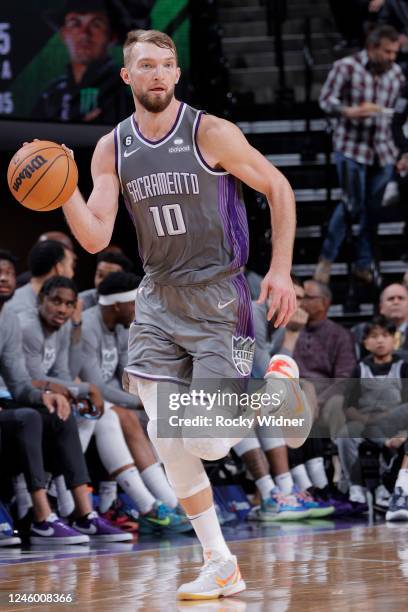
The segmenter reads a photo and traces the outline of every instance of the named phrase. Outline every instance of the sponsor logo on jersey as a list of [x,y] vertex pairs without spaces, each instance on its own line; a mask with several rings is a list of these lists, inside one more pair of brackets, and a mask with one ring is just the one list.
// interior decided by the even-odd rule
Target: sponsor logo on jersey
[[249,376],[251,372],[254,355],[254,338],[248,336],[245,338],[241,336],[237,337],[232,335],[232,357],[236,370],[243,376]]
[[183,140],[182,138],[178,137],[176,138],[175,138],[173,142],[174,142],[175,145],[182,145],[184,141]]
[[189,152],[190,150],[190,145],[185,145],[183,146],[175,146],[171,147],[168,149],[169,153],[176,153]]
[[17,178],[13,184],[13,190],[17,192],[20,189],[21,185],[25,179],[30,179],[33,174],[41,167],[49,161],[42,156],[44,155],[38,155],[32,159],[20,172]]

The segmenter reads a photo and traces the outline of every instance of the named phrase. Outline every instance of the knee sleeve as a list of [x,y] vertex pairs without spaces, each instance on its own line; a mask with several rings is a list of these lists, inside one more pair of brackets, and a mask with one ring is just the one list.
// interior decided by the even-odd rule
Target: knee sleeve
[[134,463],[133,459],[125,440],[118,416],[115,411],[111,410],[112,403],[104,402],[104,413],[101,419],[96,421],[95,432],[95,438],[98,451],[101,460],[105,468],[110,475],[119,469],[126,465],[130,465]]
[[150,420],[147,427],[149,436],[156,449],[165,469],[169,481],[177,497],[182,499],[187,498],[210,486],[210,483],[200,459],[189,452],[185,449],[182,438],[161,438],[157,436],[157,420]]

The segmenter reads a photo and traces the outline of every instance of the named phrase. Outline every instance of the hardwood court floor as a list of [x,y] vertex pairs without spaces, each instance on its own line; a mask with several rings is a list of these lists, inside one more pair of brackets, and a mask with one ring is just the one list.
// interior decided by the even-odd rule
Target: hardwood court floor
[[138,611],[169,612],[194,609],[198,612],[328,612],[391,612],[408,610],[408,525],[400,524],[389,525],[341,524],[328,521],[309,521],[309,525],[302,523],[289,523],[266,527],[250,526],[228,527],[232,551],[238,555],[242,572],[248,587],[242,594],[215,602],[176,602],[175,593],[177,584],[193,577],[201,562],[200,551],[193,538],[184,536],[175,540],[152,544],[156,549],[143,549],[143,544],[107,546],[89,550],[79,547],[47,552],[35,551],[23,554],[17,550],[0,551],[0,610],[6,612],[20,610],[68,610],[74,606],[7,604],[7,593],[75,593],[75,609],[79,612],[103,611],[128,612]]

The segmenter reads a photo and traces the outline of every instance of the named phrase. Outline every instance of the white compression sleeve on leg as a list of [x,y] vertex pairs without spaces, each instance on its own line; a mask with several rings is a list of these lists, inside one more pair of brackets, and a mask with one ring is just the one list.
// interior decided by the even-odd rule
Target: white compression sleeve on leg
[[88,447],[91,438],[94,432],[97,422],[96,420],[89,420],[82,417],[77,417],[76,419],[82,450],[84,454]]
[[159,438],[157,435],[157,382],[139,379],[137,387],[139,396],[150,419],[147,428],[149,436],[158,453],[163,464],[169,481],[177,497],[182,499],[187,498],[210,486],[210,483],[200,459],[188,453],[184,447],[182,438]]
[[117,413],[111,409],[112,404],[104,401],[104,413],[101,419],[96,422],[95,433],[95,437],[98,453],[103,464],[109,475],[111,475],[117,470],[127,465],[133,465],[134,461],[132,456],[126,443]]
[[146,468],[141,472],[141,476],[146,486],[156,498],[162,501],[171,508],[175,508],[178,503],[177,498],[167,479],[163,469],[160,463],[154,463]]

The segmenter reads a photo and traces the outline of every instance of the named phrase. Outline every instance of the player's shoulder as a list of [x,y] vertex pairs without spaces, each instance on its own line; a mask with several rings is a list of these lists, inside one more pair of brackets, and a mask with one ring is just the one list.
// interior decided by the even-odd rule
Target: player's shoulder
[[235,124],[225,119],[209,114],[203,114],[200,123],[198,135],[200,139],[207,140],[211,142],[232,138],[241,132]]
[[113,128],[111,131],[104,135],[98,140],[97,144],[97,148],[105,150],[110,150],[111,148],[114,152],[115,142],[115,132]]

